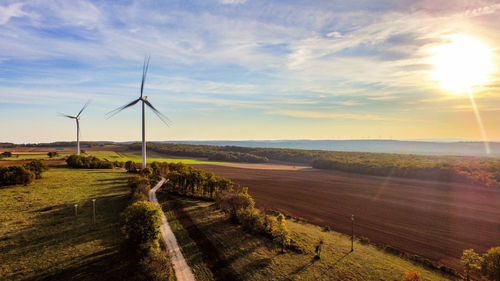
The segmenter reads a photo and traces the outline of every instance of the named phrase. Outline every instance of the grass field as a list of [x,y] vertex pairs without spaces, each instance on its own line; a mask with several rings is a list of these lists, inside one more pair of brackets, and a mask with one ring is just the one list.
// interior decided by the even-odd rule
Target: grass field
[[[240,280],[400,280],[406,271],[416,270],[420,272],[424,280],[450,280],[445,276],[402,258],[387,253],[373,246],[354,242],[355,251],[350,254],[350,237],[334,232],[325,232],[319,227],[287,219],[287,225],[292,234],[300,238],[309,252],[305,254],[300,254],[292,252],[281,253],[272,243],[269,239],[252,235],[242,231],[241,227],[228,222],[224,215],[214,207],[213,203],[181,198],[176,199],[181,201],[184,208],[198,227],[218,250],[225,263],[229,264]],[[194,272],[198,280],[213,280],[211,275],[205,273],[207,266],[202,260],[200,252],[186,231],[176,219],[169,215],[176,237],[181,241],[180,245],[191,266],[195,264],[201,269]],[[321,238],[324,242],[321,259],[315,261],[313,252],[314,248]],[[167,200],[168,196],[162,194],[159,199],[163,201],[164,209],[168,209],[172,203]]]
[[[117,170],[75,170],[64,168],[53,168],[43,174],[44,178],[28,186],[8,186],[0,189],[0,261],[0,280],[94,280],[125,279],[133,268],[133,260],[118,248],[123,239],[119,225],[119,214],[128,203],[129,189],[126,184],[127,174]],[[91,198],[96,198],[97,223],[93,226],[91,216]],[[74,212],[74,204],[79,204],[77,218]]]
[[[141,151],[114,152],[116,151],[87,151],[87,155],[95,156],[102,159],[106,159],[110,161],[122,161],[120,162],[133,161],[137,163],[142,162]],[[191,158],[183,158],[171,157],[152,151],[147,151],[147,162],[150,163],[155,161],[160,162],[181,162],[185,164],[220,164],[225,162],[210,161],[206,160]]]
[[0,159],[3,160],[8,160],[12,161],[19,160],[32,160],[37,159],[41,160],[46,159],[61,159],[72,154],[68,153],[60,153],[59,156],[53,158],[49,158],[46,153],[16,153],[14,151],[12,157],[5,157]]
[[[118,161],[122,162],[131,161],[138,163],[142,162],[141,151],[127,151],[123,152],[107,150],[101,151],[87,151],[83,155],[89,155],[104,159],[111,161]],[[181,162],[185,164],[220,164],[225,162],[210,161],[202,159],[191,158],[183,157],[185,158],[168,156],[152,151],[147,151],[147,162],[150,163],[155,161],[162,162]],[[21,152],[17,153],[14,151],[12,157],[1,158],[1,160],[13,161],[18,160],[16,161],[39,159],[47,160],[50,159],[45,152]],[[58,156],[51,159],[61,159],[72,154],[70,153],[60,153]]]

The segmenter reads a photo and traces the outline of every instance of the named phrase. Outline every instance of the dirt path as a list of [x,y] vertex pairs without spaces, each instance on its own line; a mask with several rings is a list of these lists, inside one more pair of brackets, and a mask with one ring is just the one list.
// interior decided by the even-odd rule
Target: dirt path
[[200,230],[187,212],[183,208],[183,203],[176,199],[172,199],[171,202],[172,209],[182,226],[188,233],[191,239],[195,241],[196,244],[202,253],[204,262],[208,265],[216,280],[225,281],[236,281],[240,280],[236,273],[226,259],[220,253],[217,248],[204,233]]
[[[183,256],[177,243],[177,241],[169,225],[162,210],[162,224],[160,228],[161,232],[161,238],[165,244],[172,262],[176,277],[177,281],[195,281],[194,275],[191,270]],[[149,200],[155,204],[159,205],[156,195],[156,191],[162,186],[165,181],[165,178],[162,178],[160,182],[153,188],[149,192]]]

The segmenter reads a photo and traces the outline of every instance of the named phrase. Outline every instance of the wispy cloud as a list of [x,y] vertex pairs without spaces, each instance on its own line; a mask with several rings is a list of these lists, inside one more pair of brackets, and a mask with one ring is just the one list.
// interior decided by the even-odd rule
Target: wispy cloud
[[241,4],[246,2],[248,0],[221,0],[219,1],[223,4],[230,4],[232,5],[237,4]]
[[282,110],[275,111],[271,111],[267,114],[275,114],[301,118],[327,119],[340,119],[367,120],[371,120],[375,121],[379,120],[393,120],[390,118],[386,118],[378,115],[372,114],[365,114],[343,113],[334,113],[311,111],[304,111]]
[[22,8],[24,4],[22,3],[12,3],[12,4],[5,6],[0,6],[0,25],[6,24],[11,18],[22,17],[27,15],[27,13],[22,10]]
[[[231,0],[208,1],[179,5],[172,2],[136,1],[123,2],[78,0],[72,1],[22,1],[0,5],[0,104],[37,105],[70,102],[89,96],[96,100],[95,107],[119,104],[138,93],[141,66],[144,55],[152,54],[152,62],[145,90],[161,107],[184,111],[210,112],[221,119],[229,112],[244,112],[262,116],[262,124],[276,124],[272,114],[313,122],[324,119],[385,121],[387,116],[408,123],[417,115],[453,121],[453,114],[430,117],[431,107],[467,110],[467,99],[457,100],[438,87],[428,74],[433,67],[430,63],[428,49],[445,41],[447,35],[459,32],[475,36],[495,51],[495,64],[500,65],[499,4],[494,1],[444,3],[439,9],[428,1],[403,1],[398,4],[366,0],[363,5],[342,1],[316,1],[311,3]],[[488,103],[497,108],[497,93],[499,82],[493,80],[475,93],[480,107]],[[492,76],[499,76],[500,68]]]

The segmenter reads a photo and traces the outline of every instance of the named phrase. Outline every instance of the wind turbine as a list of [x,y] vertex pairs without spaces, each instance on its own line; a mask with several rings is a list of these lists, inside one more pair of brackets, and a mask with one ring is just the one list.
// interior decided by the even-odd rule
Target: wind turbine
[[142,102],[142,169],[146,168],[146,150],[145,129],[145,106],[147,105],[160,119],[163,122],[168,126],[170,121],[167,117],[157,110],[148,100],[148,96],[143,96],[144,86],[145,81],[150,59],[149,55],[144,61],[142,79],[140,91],[140,97],[137,99],[108,113],[108,119],[125,109],[134,105],[140,101]]
[[72,116],[61,113],[59,113],[61,116],[76,120],[77,130],[77,155],[80,155],[80,146],[79,135],[80,137],[79,126],[80,116],[81,114],[88,105],[89,104],[89,100],[83,107],[80,111],[76,116]]

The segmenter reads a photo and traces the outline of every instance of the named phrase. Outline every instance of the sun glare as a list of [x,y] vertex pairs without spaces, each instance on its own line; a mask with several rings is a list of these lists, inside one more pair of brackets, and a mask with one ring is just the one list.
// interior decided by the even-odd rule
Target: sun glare
[[430,62],[434,65],[434,69],[431,73],[432,77],[440,82],[443,87],[453,93],[466,93],[468,88],[470,87],[484,84],[488,82],[489,76],[493,70],[491,49],[476,39],[463,35],[450,36],[451,42],[440,45],[429,50],[433,55]]

